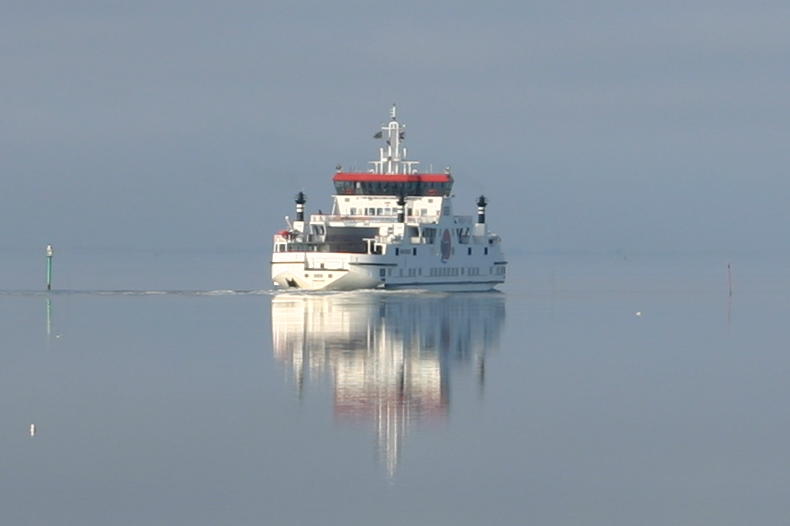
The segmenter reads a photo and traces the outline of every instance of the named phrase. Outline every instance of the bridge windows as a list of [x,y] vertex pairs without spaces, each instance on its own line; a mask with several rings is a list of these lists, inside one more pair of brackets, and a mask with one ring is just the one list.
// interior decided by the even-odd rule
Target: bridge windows
[[344,176],[336,176],[334,183],[337,194],[352,195],[378,195],[397,196],[403,194],[409,196],[449,196],[453,185],[451,178],[443,182],[411,181],[406,182],[398,181],[377,180],[357,181],[340,180],[336,178]]

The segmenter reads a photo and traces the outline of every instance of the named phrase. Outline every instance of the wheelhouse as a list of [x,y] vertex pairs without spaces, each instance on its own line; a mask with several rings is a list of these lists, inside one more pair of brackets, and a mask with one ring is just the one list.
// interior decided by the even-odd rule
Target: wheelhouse
[[450,174],[384,174],[339,172],[333,177],[336,193],[341,195],[424,196],[450,196],[454,180]]

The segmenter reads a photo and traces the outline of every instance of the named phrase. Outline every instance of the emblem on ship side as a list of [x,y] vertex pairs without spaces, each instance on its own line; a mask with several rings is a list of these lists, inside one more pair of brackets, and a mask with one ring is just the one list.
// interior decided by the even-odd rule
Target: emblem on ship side
[[445,229],[442,237],[441,246],[441,258],[443,263],[447,261],[450,257],[452,250],[451,234],[449,229]]

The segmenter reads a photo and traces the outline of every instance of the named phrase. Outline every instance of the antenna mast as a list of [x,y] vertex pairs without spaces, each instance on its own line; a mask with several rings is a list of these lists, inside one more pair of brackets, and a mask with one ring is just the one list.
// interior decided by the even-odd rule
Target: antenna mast
[[373,173],[382,174],[407,174],[416,173],[416,166],[420,163],[417,161],[411,161],[407,160],[407,150],[403,144],[405,140],[405,125],[400,124],[397,119],[397,109],[394,103],[390,112],[390,121],[381,127],[381,131],[376,134],[374,138],[381,138],[385,140],[385,145],[379,149],[380,155],[380,160],[371,162],[374,166]]

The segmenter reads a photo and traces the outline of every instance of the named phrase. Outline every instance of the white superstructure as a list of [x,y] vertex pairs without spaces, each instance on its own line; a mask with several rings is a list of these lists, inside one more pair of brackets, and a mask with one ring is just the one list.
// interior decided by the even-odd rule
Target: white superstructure
[[330,214],[313,214],[305,218],[305,196],[301,191],[296,197],[296,220],[275,235],[272,260],[272,280],[277,287],[315,290],[348,290],[368,288],[422,288],[448,290],[488,290],[505,281],[506,266],[499,236],[488,231],[485,216],[486,198],[480,195],[476,217],[453,214],[452,195],[453,179],[448,168],[442,173],[420,173],[417,161],[408,160],[405,145],[405,126],[398,122],[394,105],[389,120],[374,137],[383,139],[384,145],[379,150],[379,160],[371,162],[372,168],[367,172],[344,172],[339,166],[333,179],[336,190]]

